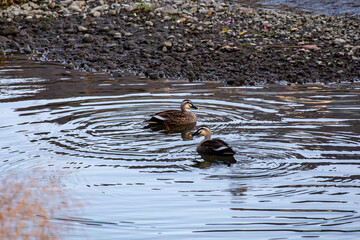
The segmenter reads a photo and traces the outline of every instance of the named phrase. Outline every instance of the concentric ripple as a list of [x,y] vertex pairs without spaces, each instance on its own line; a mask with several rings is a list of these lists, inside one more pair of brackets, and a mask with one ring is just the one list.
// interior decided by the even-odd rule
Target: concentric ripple
[[[144,120],[149,116],[151,112],[145,109],[157,109],[156,100],[147,101],[137,94],[136,101],[130,97],[110,98],[106,97],[94,99],[81,98],[66,102],[42,105],[36,106],[35,110],[33,105],[30,110],[25,108],[19,109],[26,116],[36,115],[36,118],[46,119],[45,124],[33,123],[39,125],[33,135],[33,141],[39,143],[42,148],[46,148],[46,151],[55,151],[60,154],[86,158],[92,158],[108,160],[116,160],[129,161],[133,160],[150,161],[175,161],[172,159],[183,159],[187,157],[182,153],[193,145],[189,142],[182,142],[178,135],[161,135],[161,141],[159,141],[159,134],[143,128],[145,125]],[[51,108],[51,113],[43,110]],[[46,131],[54,128],[58,129],[55,131]],[[170,107],[174,104],[168,103]]]
[[[265,239],[311,237],[331,239],[353,238],[359,234],[359,212],[360,178],[358,172],[360,165],[360,110],[359,84],[328,86],[319,85],[293,86],[230,87],[220,83],[193,83],[165,80],[153,81],[125,74],[123,78],[116,79],[104,73],[87,74],[68,70],[59,65],[42,65],[38,69],[32,61],[28,67],[14,66],[10,63],[9,71],[0,67],[0,84],[7,97],[0,98],[0,110],[4,117],[0,119],[0,153],[3,158],[0,169],[4,174],[10,170],[20,172],[36,168],[44,168],[54,172],[54,178],[60,178],[64,188],[76,193],[80,200],[84,200],[86,207],[81,216],[56,216],[56,220],[65,225],[71,222],[81,225],[75,230],[84,229],[88,235],[98,239],[111,239],[114,235],[129,239],[156,239],[162,234],[174,239],[225,239],[250,238]],[[235,163],[220,159],[202,158],[196,151],[196,146],[202,138],[190,138],[189,134],[194,128],[148,128],[144,121],[157,112],[170,109],[179,109],[182,99],[191,99],[201,110],[195,112],[198,118],[197,127],[204,125],[209,126],[214,136],[228,142],[237,153]],[[67,177],[57,175],[58,169],[67,172]],[[69,234],[69,239],[84,239],[75,235]]]

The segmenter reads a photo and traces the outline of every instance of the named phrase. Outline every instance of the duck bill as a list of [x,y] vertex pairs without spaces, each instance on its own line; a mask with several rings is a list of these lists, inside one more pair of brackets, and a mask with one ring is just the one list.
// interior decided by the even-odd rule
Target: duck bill
[[200,134],[196,131],[196,132],[190,134],[189,137],[194,137]]
[[197,110],[199,110],[201,109],[193,105],[190,107]]

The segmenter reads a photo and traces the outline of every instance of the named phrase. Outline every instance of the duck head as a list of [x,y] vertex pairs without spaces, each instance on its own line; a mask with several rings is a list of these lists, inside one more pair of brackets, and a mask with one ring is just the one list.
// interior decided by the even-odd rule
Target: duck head
[[201,108],[196,107],[192,102],[193,101],[186,99],[188,100],[184,100],[181,105],[181,109],[183,112],[188,111],[188,109],[192,108],[193,109],[199,110]]
[[201,127],[198,129],[193,133],[189,135],[190,137],[197,136],[204,136],[208,138],[210,138],[211,134],[211,130],[207,127]]

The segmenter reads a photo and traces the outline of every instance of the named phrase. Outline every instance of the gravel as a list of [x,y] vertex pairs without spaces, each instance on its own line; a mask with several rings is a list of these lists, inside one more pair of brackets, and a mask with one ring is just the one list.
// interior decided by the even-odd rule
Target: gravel
[[360,81],[360,20],[353,18],[343,18],[275,11],[259,11],[230,3],[203,0],[197,1],[156,0],[135,2],[126,0],[120,1],[74,1],[70,0],[60,1],[45,1],[40,0],[14,6],[0,11],[0,53],[8,54],[14,51],[26,53],[42,53],[46,60],[61,60],[75,67],[90,71],[97,70],[107,70],[115,75],[123,71],[132,71],[155,80],[162,77],[188,79],[190,81],[224,81],[231,85],[250,85],[281,82],[302,84],[315,82],[328,83]]

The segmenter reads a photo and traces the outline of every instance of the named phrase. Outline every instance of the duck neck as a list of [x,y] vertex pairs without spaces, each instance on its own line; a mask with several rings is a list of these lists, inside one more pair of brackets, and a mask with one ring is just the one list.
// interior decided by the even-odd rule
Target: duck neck
[[189,110],[185,107],[187,106],[183,105],[181,107],[181,111],[184,112],[189,112]]
[[208,132],[205,136],[204,134],[204,139],[200,142],[208,141],[206,140],[211,140],[211,134],[209,133]]

